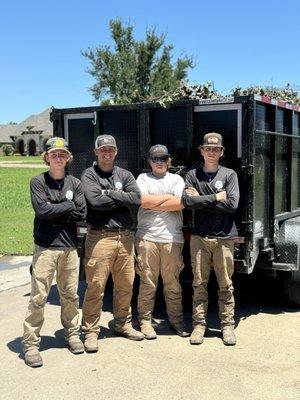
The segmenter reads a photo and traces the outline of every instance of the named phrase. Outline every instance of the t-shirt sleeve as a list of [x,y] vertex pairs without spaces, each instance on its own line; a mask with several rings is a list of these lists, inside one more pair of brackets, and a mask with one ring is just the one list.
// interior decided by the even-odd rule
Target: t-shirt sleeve
[[182,177],[178,175],[175,175],[174,195],[176,197],[180,197],[181,199],[185,185],[185,183]]
[[140,174],[137,179],[136,182],[141,192],[141,194],[150,194],[148,185],[147,184],[145,178],[145,174]]

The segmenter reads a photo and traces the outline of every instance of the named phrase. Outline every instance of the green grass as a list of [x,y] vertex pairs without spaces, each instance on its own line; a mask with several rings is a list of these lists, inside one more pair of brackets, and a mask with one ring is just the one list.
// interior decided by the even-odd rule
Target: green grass
[[34,176],[46,170],[46,168],[40,168],[0,168],[0,254],[32,254],[33,244],[33,238],[32,234],[34,213],[31,205],[29,185],[30,179]]
[[39,164],[43,164],[44,161],[42,160],[41,156],[21,156],[12,155],[8,156],[0,156],[0,161],[9,162],[15,162],[28,163]]

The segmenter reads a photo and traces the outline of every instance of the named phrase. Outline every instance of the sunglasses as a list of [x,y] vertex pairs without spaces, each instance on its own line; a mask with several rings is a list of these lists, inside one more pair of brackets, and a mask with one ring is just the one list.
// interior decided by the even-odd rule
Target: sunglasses
[[156,157],[150,157],[150,161],[154,163],[165,162],[168,160],[168,156],[158,156]]
[[49,157],[52,159],[60,158],[61,159],[65,159],[69,158],[69,154],[65,152],[59,153],[51,153],[53,152],[49,153]]

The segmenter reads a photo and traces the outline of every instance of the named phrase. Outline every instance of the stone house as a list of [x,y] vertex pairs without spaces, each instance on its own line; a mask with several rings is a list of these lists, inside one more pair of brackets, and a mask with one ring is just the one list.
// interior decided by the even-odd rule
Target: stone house
[[0,125],[0,146],[4,144],[9,144],[13,145],[15,152],[24,155],[34,155],[41,154],[44,150],[46,141],[53,135],[53,129],[52,122],[50,122],[50,115],[51,109],[48,108],[39,114],[30,116],[20,123],[15,125]]

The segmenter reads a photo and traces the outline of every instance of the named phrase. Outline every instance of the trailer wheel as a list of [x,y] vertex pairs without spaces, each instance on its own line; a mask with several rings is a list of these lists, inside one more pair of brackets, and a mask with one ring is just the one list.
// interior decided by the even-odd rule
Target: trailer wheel
[[283,283],[285,295],[288,301],[292,304],[296,306],[300,307],[300,270],[295,271],[285,272],[283,275]]

